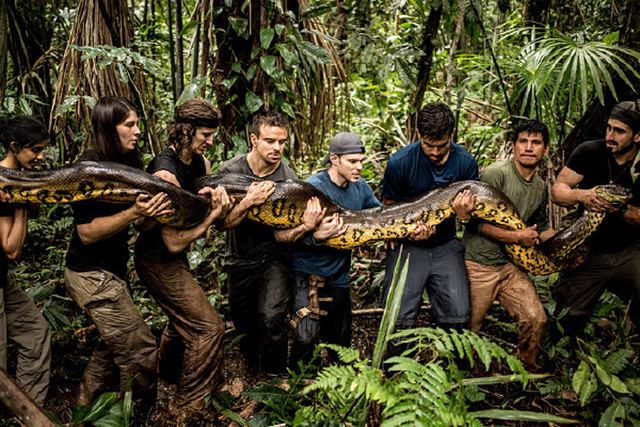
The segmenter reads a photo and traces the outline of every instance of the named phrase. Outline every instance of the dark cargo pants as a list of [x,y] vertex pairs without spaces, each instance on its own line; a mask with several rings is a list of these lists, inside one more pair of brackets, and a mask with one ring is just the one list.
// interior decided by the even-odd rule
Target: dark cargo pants
[[[319,319],[314,319],[310,314],[301,319],[294,331],[294,340],[291,348],[290,367],[296,368],[299,360],[306,364],[311,360],[316,346],[320,342],[336,344],[345,347],[350,347],[352,334],[351,328],[352,324],[350,287],[335,287],[327,283],[317,291],[319,299],[332,297],[332,301],[319,301],[320,310],[326,311],[327,315],[321,315]],[[293,302],[292,306],[294,315],[299,309],[310,306],[309,287],[309,275],[297,272],[294,275]]]
[[578,335],[592,314],[599,298],[606,289],[617,294],[624,301],[632,300],[629,315],[636,327],[640,329],[640,242],[626,248],[619,252],[611,254],[591,253],[583,264],[574,269],[561,273],[559,281],[553,291],[553,296],[557,303],[555,314],[557,315],[568,307],[570,311],[559,321],[564,329],[564,334],[572,337]]
[[83,375],[79,388],[77,405],[88,406],[95,397],[95,394],[109,384],[112,378],[118,378],[121,393],[126,391],[126,376],[131,377],[134,394],[149,394],[156,386],[157,345],[155,338],[142,318],[131,297],[127,284],[119,277],[105,270],[97,270],[86,272],[77,272],[66,268],[65,275],[65,284],[68,292],[74,301],[83,309],[96,325],[102,341],[95,349]]
[[276,259],[270,259],[258,265],[243,267],[234,266],[228,268],[228,281],[230,312],[235,327],[238,334],[246,335],[240,340],[240,348],[249,366],[260,368],[264,373],[277,374],[286,372],[287,360],[287,324],[292,276],[290,265]]
[[135,261],[136,269],[142,281],[169,319],[162,336],[159,357],[159,377],[170,382],[177,382],[176,405],[197,409],[203,406],[205,397],[212,393],[217,384],[223,351],[224,323],[216,310],[211,304],[201,287],[193,279],[186,260],[178,260],[160,264],[143,261],[136,257]]
[[42,314],[25,292],[15,284],[10,276],[4,288],[0,286],[0,367],[6,370],[8,341],[12,341],[17,346],[18,352],[17,368],[15,378],[16,385],[43,408],[49,385],[51,351],[49,326]]

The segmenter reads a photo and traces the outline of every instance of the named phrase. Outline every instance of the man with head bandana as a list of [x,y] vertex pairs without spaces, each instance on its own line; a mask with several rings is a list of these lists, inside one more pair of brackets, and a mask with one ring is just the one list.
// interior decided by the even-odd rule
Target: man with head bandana
[[[563,206],[578,204],[584,209],[595,212],[608,212],[607,217],[590,239],[590,253],[586,261],[575,269],[563,272],[553,294],[557,302],[556,313],[561,313],[566,307],[569,311],[559,320],[567,336],[577,336],[591,315],[600,296],[607,289],[617,294],[625,301],[631,300],[629,315],[636,325],[640,325],[640,227],[640,180],[636,180],[640,143],[640,107],[636,102],[626,101],[618,104],[612,109],[608,120],[605,139],[584,142],[572,154],[559,175],[551,191],[551,199],[556,203]],[[633,198],[628,204],[617,210],[595,193],[595,187],[604,184],[616,184],[633,189]]]

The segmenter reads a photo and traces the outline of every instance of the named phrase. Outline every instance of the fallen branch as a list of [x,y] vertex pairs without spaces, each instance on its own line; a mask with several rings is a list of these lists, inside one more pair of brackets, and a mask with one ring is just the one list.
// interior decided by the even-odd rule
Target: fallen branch
[[5,370],[0,367],[0,400],[14,415],[22,425],[29,427],[55,427],[56,424],[20,389],[7,374]]

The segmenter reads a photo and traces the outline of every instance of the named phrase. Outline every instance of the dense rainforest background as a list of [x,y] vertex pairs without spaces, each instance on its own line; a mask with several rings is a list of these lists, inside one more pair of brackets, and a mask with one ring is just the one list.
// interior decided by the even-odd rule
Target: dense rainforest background
[[[247,150],[247,119],[260,108],[280,109],[293,119],[286,159],[303,178],[320,169],[331,136],[345,129],[359,134],[369,150],[363,177],[378,190],[388,156],[415,139],[415,114],[425,102],[444,101],[453,108],[457,121],[456,141],[474,155],[481,167],[508,156],[508,130],[521,116],[543,120],[551,129],[551,151],[541,173],[550,185],[565,159],[581,141],[602,137],[609,109],[620,100],[637,100],[640,75],[640,0],[317,0],[0,0],[0,116],[31,114],[42,118],[52,133],[44,168],[72,164],[85,149],[91,108],[101,95],[125,96],[139,105],[143,123],[142,151],[146,162],[162,149],[168,122],[177,103],[192,97],[205,97],[222,111],[222,125],[208,154],[214,168],[222,161]],[[579,425],[640,426],[640,338],[628,320],[627,306],[607,292],[578,341],[545,342],[543,372],[528,374],[513,356],[518,327],[499,306],[492,310],[480,338],[469,333],[457,337],[434,328],[427,308],[414,335],[420,364],[406,357],[385,373],[380,369],[381,350],[389,322],[378,308],[384,251],[380,244],[357,251],[353,268],[354,348],[338,350],[342,362],[326,367],[319,361],[285,381],[245,378],[232,325],[228,321],[224,375],[220,392],[210,397],[210,418],[219,425],[553,425],[572,420]],[[53,378],[47,411],[63,424],[144,425],[152,409],[132,404],[130,395],[103,394],[90,408],[73,408],[73,391],[99,335],[63,289],[64,258],[73,221],[68,205],[43,205],[39,217],[31,219],[23,257],[12,266],[15,276],[45,314],[53,332]],[[188,258],[211,301],[225,316],[224,234],[213,231],[194,244]],[[159,334],[166,319],[132,273],[130,282],[134,298],[153,331]],[[549,289],[557,276],[535,278],[552,328],[557,328]],[[556,231],[562,227],[566,212],[551,205],[550,211]],[[3,411],[1,425],[17,425],[10,412]]]

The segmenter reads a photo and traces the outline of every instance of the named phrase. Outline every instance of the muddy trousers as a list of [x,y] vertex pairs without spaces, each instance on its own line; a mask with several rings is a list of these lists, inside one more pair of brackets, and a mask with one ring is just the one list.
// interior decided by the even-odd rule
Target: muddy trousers
[[574,337],[580,333],[592,314],[601,295],[607,290],[616,294],[625,302],[630,301],[629,317],[636,324],[636,329],[640,328],[640,242],[614,254],[591,253],[583,264],[572,270],[562,272],[553,292],[553,296],[557,303],[555,312],[558,316],[565,308],[569,308],[568,313],[563,317],[559,321],[564,330],[564,335]]
[[470,283],[470,295],[471,317],[469,325],[469,329],[475,333],[479,332],[486,314],[491,307],[494,301],[498,301],[517,322],[519,327],[518,350],[518,357],[530,368],[536,368],[536,359],[541,349],[547,318],[543,307],[538,296],[534,285],[527,274],[511,263],[495,266],[489,266],[467,260],[465,262]]
[[8,341],[14,342],[18,351],[17,367],[15,377],[15,384],[40,406],[44,406],[45,400],[49,386],[51,350],[50,341],[51,337],[48,324],[40,311],[22,289],[20,289],[9,276],[5,287],[0,287],[0,367],[7,370],[7,359]]
[[142,281],[169,319],[161,339],[159,358],[159,377],[170,383],[177,383],[176,405],[180,407],[202,408],[205,398],[215,390],[220,372],[223,349],[224,324],[216,309],[212,306],[202,289],[193,278],[186,260],[177,260],[159,264],[135,259],[136,269]]
[[[290,357],[290,365],[292,369],[296,369],[299,361],[306,365],[312,358],[316,345],[321,342],[335,344],[345,347],[350,347],[352,334],[351,328],[352,322],[350,288],[333,286],[328,284],[318,289],[320,315],[307,314],[298,321],[294,331],[294,337]],[[292,307],[294,315],[302,309],[310,306],[310,291],[309,275],[296,272],[294,276],[293,301]]]
[[114,378],[118,379],[120,392],[126,391],[127,375],[131,378],[132,387],[135,397],[150,395],[155,388],[156,382],[157,347],[155,338],[142,318],[132,299],[126,282],[117,276],[105,270],[97,270],[85,272],[77,272],[66,268],[65,275],[65,285],[70,296],[94,322],[102,340],[94,350],[79,385],[77,405],[88,406],[95,397],[96,393],[110,386]]
[[287,360],[287,333],[288,329],[287,318],[289,307],[290,293],[292,277],[290,266],[277,259],[270,259],[257,265],[240,267],[236,266],[228,267],[228,281],[230,313],[238,335],[244,335],[240,342],[240,349],[250,368],[257,368],[268,374],[279,374],[286,372]]

